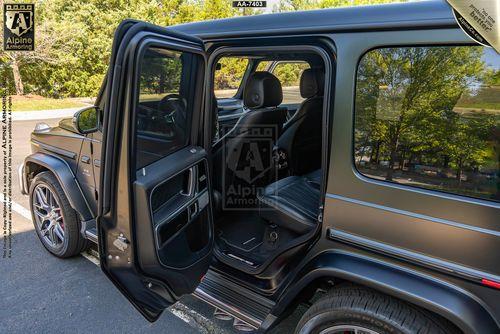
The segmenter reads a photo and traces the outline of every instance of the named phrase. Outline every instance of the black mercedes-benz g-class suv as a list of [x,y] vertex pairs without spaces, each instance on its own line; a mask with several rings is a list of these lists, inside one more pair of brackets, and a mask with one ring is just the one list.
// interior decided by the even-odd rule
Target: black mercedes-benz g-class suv
[[299,323],[296,333],[500,333],[500,196],[499,175],[500,111],[499,56],[493,49],[476,44],[457,25],[450,7],[440,1],[252,16],[188,24],[165,28],[127,19],[116,30],[108,73],[95,104],[52,128],[39,124],[31,136],[32,152],[20,169],[23,192],[29,195],[35,229],[44,246],[57,257],[77,255],[91,242],[98,243],[102,271],[150,322],[184,294],[192,294],[252,327],[264,331],[277,323],[300,302],[314,301]]

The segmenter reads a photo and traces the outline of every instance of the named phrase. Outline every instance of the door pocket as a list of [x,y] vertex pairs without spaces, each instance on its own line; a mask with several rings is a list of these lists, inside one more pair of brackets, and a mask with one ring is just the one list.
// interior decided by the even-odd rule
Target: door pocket
[[161,264],[168,267],[183,268],[189,266],[205,256],[209,248],[210,228],[208,222],[210,218],[209,195],[207,183],[205,160],[172,177],[154,190],[151,197],[151,204],[153,215],[153,223],[157,253]]
[[157,248],[158,255],[161,263],[166,266],[171,267],[183,268],[189,266],[197,261],[205,255],[209,244],[207,228],[208,230],[210,224],[207,224],[209,212],[208,206],[206,206],[197,214],[190,218],[190,208],[187,207],[170,220],[157,226],[156,232]]

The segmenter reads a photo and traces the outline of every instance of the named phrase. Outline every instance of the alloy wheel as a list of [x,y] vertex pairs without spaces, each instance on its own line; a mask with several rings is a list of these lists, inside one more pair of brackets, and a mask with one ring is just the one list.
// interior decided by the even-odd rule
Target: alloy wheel
[[32,209],[34,213],[36,223],[41,236],[47,244],[54,248],[60,248],[64,243],[64,222],[60,206],[57,199],[49,188],[46,185],[40,184],[34,188],[32,201],[33,205]]

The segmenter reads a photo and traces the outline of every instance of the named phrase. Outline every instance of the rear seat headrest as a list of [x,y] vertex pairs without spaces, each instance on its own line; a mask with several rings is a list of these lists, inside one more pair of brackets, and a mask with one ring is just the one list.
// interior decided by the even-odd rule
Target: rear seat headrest
[[279,80],[271,73],[263,71],[258,71],[251,74],[244,89],[244,96],[243,101],[245,106],[252,109],[278,106],[282,102],[283,96],[281,84]]
[[310,98],[316,96],[322,96],[324,91],[324,70],[320,69],[314,69],[310,68],[303,71],[300,81],[300,93],[303,98]]

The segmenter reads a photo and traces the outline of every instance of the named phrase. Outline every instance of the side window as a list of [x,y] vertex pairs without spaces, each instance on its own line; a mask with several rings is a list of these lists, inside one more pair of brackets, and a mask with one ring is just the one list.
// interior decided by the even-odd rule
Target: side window
[[148,48],[141,60],[139,82],[139,97],[136,112],[136,141],[137,169],[141,168],[164,157],[169,154],[186,146],[189,140],[194,97],[189,95],[194,93],[192,87],[196,78],[197,70],[200,60],[198,56],[189,53],[156,48]]
[[249,62],[247,58],[233,57],[223,57],[218,61],[217,68],[214,75],[214,91],[216,98],[230,98],[235,96],[241,84],[244,74]]
[[282,85],[283,91],[283,100],[282,104],[298,104],[305,100],[301,97],[300,90],[300,80],[303,70],[310,68],[309,63],[302,61],[297,62],[278,62],[272,70],[272,72],[280,81]]
[[500,150],[500,57],[493,49],[478,46],[451,46],[447,47],[420,47],[386,48],[371,51],[364,55],[358,66],[355,104],[354,163],[359,172],[368,177],[401,184],[500,202],[499,172]]

